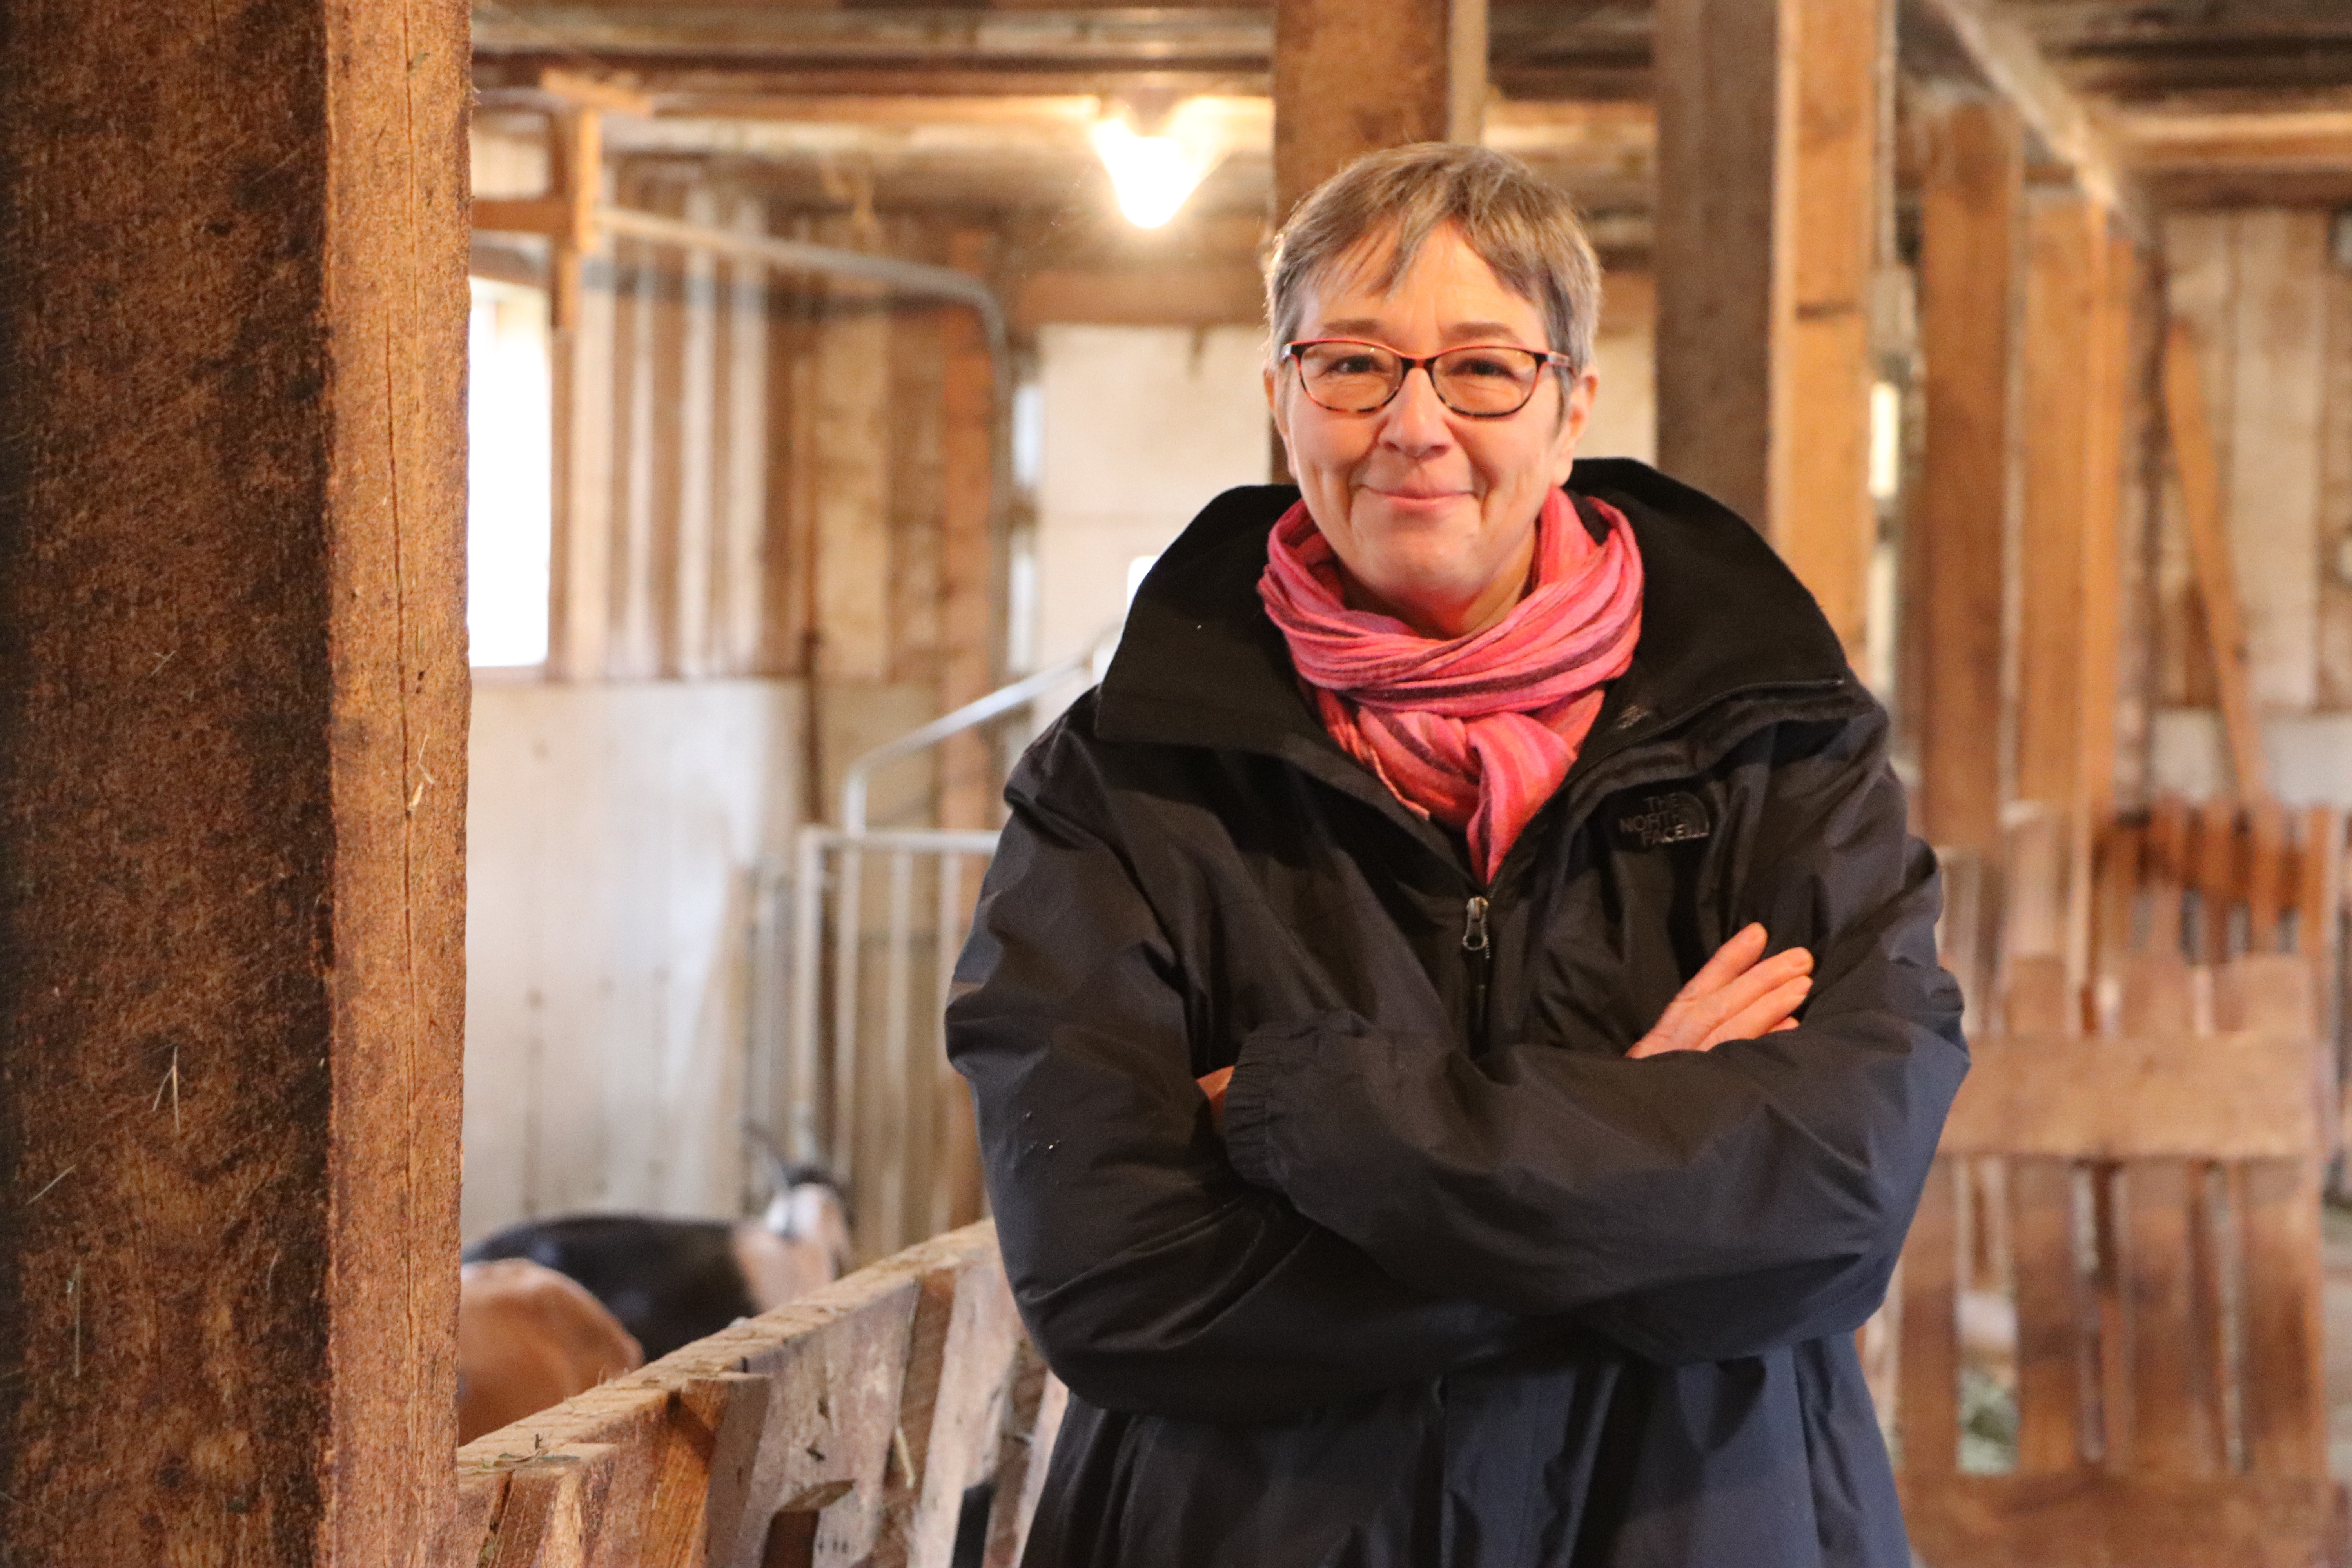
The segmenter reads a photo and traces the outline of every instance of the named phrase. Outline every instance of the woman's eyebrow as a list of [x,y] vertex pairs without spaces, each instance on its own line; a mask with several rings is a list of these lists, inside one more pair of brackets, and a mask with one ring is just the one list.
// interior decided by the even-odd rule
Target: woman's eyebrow
[[1468,321],[1450,324],[1444,331],[1445,341],[1455,343],[1467,342],[1515,343],[1518,337],[1517,329],[1507,323],[1494,321]]
[[[1509,344],[1518,342],[1518,330],[1508,323],[1486,321],[1454,322],[1444,328],[1443,340],[1449,343],[1486,342]],[[1380,341],[1375,335],[1384,330],[1385,323],[1367,317],[1323,321],[1318,324],[1320,336]]]

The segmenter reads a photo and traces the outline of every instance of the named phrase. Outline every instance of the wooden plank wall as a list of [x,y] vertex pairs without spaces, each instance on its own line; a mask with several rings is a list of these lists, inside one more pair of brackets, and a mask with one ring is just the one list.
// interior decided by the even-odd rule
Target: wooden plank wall
[[[560,422],[569,448],[560,487],[552,674],[569,680],[814,676],[849,700],[821,705],[856,717],[857,690],[917,684],[939,704],[980,694],[993,676],[990,582],[995,568],[986,503],[992,393],[966,311],[886,296],[872,286],[786,275],[647,241],[619,237],[588,265],[581,324],[566,345]],[[612,178],[620,203],[697,222],[986,270],[988,236],[932,216],[811,215],[667,162],[624,161]]]
[[[2330,252],[2331,214],[2320,209],[2248,208],[2176,214],[2165,225],[2168,304],[2196,329],[2204,350],[2203,381],[2247,632],[2254,707],[2273,716],[2352,708],[2352,594],[2344,556],[2352,536],[2352,274]],[[2156,696],[2164,708],[2210,707],[2217,701],[2184,519],[2168,484],[2154,556]]]

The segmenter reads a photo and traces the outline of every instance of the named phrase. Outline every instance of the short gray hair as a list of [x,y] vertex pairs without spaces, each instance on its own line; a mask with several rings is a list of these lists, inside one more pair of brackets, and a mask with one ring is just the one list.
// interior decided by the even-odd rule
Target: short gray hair
[[1425,142],[1367,154],[1321,184],[1299,203],[1276,237],[1265,268],[1271,356],[1297,336],[1307,290],[1322,282],[1341,258],[1375,235],[1393,234],[1393,248],[1374,285],[1384,291],[1395,286],[1432,233],[1450,223],[1506,287],[1541,310],[1551,349],[1569,357],[1577,374],[1591,365],[1601,299],[1601,273],[1596,256],[1570,200],[1515,157],[1473,145]]

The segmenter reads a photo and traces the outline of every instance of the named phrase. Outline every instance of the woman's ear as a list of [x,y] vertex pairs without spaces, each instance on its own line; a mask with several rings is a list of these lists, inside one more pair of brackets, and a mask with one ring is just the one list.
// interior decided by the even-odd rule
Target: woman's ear
[[1278,382],[1275,372],[1270,366],[1262,372],[1262,383],[1274,426],[1286,455],[1288,446],[1286,410],[1277,390]]
[[1597,371],[1588,368],[1567,385],[1552,453],[1551,476],[1554,486],[1565,484],[1573,468],[1578,447],[1590,422],[1598,385]]

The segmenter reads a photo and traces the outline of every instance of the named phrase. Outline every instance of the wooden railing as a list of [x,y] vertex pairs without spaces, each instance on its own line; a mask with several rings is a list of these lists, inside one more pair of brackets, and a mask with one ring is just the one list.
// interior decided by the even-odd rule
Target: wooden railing
[[982,1222],[901,1252],[804,1299],[685,1347],[637,1372],[485,1436],[458,1450],[458,1512],[433,1560],[439,1568],[947,1568],[969,1489],[991,1481],[984,1563],[1007,1568],[1017,1561],[1062,1408],[1062,1392],[1024,1337],[1004,1281],[991,1225]]
[[1902,1491],[1915,1542],[1937,1568],[2022,1568],[2047,1563],[2162,1568],[2297,1568],[2345,1560],[2344,1491],[2329,1478],[2322,1336],[2321,1180],[2340,1142],[2332,1016],[2343,824],[2334,814],[2174,801],[2102,826],[2088,855],[2087,899],[2063,900],[2053,886],[2066,858],[2057,840],[2012,847],[2001,874],[1998,971],[1979,940],[1990,923],[1964,898],[1953,950],[1999,1005],[1970,1009],[1972,1070],[1954,1107],[1903,1258],[1894,1380]]

